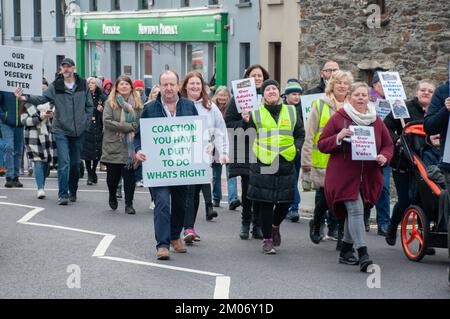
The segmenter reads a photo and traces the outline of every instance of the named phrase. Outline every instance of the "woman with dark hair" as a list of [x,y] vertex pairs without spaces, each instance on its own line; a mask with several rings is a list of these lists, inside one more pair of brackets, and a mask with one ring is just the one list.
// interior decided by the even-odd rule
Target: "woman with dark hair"
[[[250,164],[250,156],[251,148],[254,140],[246,139],[242,142],[235,133],[233,135],[229,145],[233,145],[233,157],[230,162],[229,178],[241,176],[242,202],[242,222],[240,234],[241,239],[246,240],[249,238],[250,228],[250,224],[253,223],[253,229],[252,233],[254,239],[263,239],[260,220],[258,215],[259,207],[254,207],[252,212],[252,201],[246,198],[249,184]],[[263,82],[269,78],[269,73],[260,65],[256,64],[247,68],[244,74],[244,78],[254,77],[258,96],[262,94],[261,89]],[[227,109],[225,120],[227,127],[235,130],[243,128],[242,114],[238,112],[234,98],[232,98]]]
[[[181,86],[180,91],[181,96],[185,97],[194,102],[197,111],[200,116],[206,116],[208,120],[209,148],[212,155],[213,149],[217,153],[221,164],[226,164],[228,161],[228,139],[225,122],[219,109],[210,99],[205,88],[205,82],[201,74],[197,72],[189,72],[186,76]],[[195,231],[194,226],[199,206],[199,195],[201,189],[205,200],[206,219],[209,221],[218,216],[217,212],[213,211],[213,207],[211,189],[211,184],[205,184],[201,185],[189,185],[186,203],[186,210],[184,226],[184,241],[191,244],[196,238],[199,239],[199,237]]]
[[109,193],[109,204],[112,210],[116,210],[118,206],[116,194],[118,184],[121,177],[123,177],[125,193],[125,212],[128,214],[136,214],[133,205],[133,201],[135,186],[135,181],[133,164],[135,156],[134,141],[135,134],[143,104],[138,93],[133,88],[132,82],[130,78],[126,76],[121,76],[116,81],[109,97],[105,104],[103,115],[104,132],[102,148],[102,156],[101,161],[107,165],[107,182]]
[[94,103],[94,111],[92,115],[90,123],[85,133],[81,151],[81,159],[85,161],[85,166],[88,174],[87,185],[97,184],[98,178],[96,172],[97,166],[102,154],[103,123],[102,119],[103,115],[103,108],[106,97],[103,93],[101,87],[101,80],[92,77],[87,79],[88,87]]

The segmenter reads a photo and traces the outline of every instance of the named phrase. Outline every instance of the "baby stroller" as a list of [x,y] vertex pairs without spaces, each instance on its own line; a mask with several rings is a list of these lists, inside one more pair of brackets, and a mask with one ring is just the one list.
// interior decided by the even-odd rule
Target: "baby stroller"
[[449,243],[448,230],[448,213],[450,205],[449,194],[445,188],[445,183],[439,183],[429,177],[427,173],[427,169],[421,160],[421,156],[426,145],[426,134],[423,127],[423,122],[415,121],[407,124],[404,128],[401,138],[401,143],[405,157],[410,163],[410,179],[413,191],[412,194],[412,205],[406,209],[401,225],[401,239],[404,252],[406,256],[409,260],[418,262],[424,258],[428,247],[441,248],[448,248]]

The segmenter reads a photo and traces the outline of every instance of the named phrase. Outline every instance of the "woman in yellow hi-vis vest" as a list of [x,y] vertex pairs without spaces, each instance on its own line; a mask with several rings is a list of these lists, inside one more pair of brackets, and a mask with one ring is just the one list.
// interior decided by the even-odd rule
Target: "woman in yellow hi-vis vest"
[[287,213],[294,196],[294,183],[295,173],[294,160],[302,145],[304,138],[303,122],[297,116],[295,107],[283,104],[280,95],[280,87],[277,81],[267,80],[262,84],[263,103],[258,110],[243,114],[244,127],[256,129],[256,136],[253,146],[253,154],[257,157],[251,165],[248,198],[259,203],[261,221],[264,240],[263,245],[263,253],[268,254],[276,254],[274,247],[280,246],[281,240],[279,228]]
[[[310,222],[310,237],[313,243],[318,244],[322,239],[321,228],[326,213],[328,209],[324,193],[324,187],[325,171],[328,163],[329,155],[321,153],[318,149],[317,144],[323,129],[330,118],[334,113],[342,107],[347,98],[349,90],[353,81],[353,77],[350,72],[341,70],[333,73],[326,86],[325,92],[325,96],[313,102],[312,108],[306,133],[305,143],[302,149],[301,167],[304,174],[310,174],[311,180],[316,191],[315,201],[314,218]],[[343,229],[343,222],[330,221],[333,217],[329,213],[328,224],[328,237],[338,241],[336,249],[339,251],[342,245]]]

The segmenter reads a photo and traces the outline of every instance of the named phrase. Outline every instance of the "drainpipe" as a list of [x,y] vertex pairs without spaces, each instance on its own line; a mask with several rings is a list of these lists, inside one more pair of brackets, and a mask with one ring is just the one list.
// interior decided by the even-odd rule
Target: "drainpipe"
[[3,0],[0,0],[1,14],[1,45],[4,45],[4,35],[5,37],[4,30],[4,11]]

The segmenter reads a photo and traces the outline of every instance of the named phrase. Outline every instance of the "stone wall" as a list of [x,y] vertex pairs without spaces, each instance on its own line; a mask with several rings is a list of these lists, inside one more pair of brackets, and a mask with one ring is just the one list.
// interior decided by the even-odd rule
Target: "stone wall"
[[350,70],[357,80],[368,80],[370,69],[381,67],[400,72],[408,97],[412,95],[414,88],[418,81],[425,78],[431,78],[437,83],[441,83],[448,78],[448,62],[450,58],[450,0],[385,0],[387,13],[382,16],[382,27],[373,27],[373,12],[367,12],[368,1],[354,0],[335,1],[325,0],[301,0],[300,5],[300,25],[301,33],[299,47],[299,69],[300,77],[310,88],[318,83],[320,67],[326,59],[333,59],[340,63],[342,69]]

